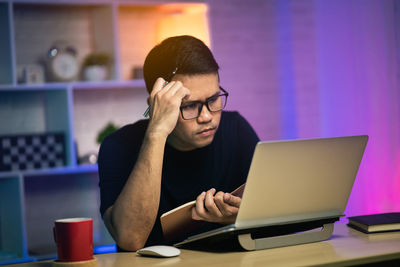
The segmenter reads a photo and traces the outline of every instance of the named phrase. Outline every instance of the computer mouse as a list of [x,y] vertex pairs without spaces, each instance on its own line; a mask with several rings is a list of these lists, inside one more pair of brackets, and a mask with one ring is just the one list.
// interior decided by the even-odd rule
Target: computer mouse
[[145,247],[137,251],[138,254],[142,256],[162,257],[172,257],[179,256],[180,254],[180,250],[177,248],[172,246],[162,245],[157,245],[153,246]]

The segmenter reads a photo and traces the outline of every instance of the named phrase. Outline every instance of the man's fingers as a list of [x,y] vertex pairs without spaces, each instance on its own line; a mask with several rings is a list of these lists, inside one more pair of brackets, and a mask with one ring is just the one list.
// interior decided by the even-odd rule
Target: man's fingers
[[157,91],[152,97],[152,103],[157,102],[168,102],[174,105],[176,105],[180,106],[183,98],[189,95],[190,95],[190,90],[187,88],[183,86],[182,82],[178,81],[172,81]]
[[219,191],[214,197],[215,203],[219,210],[223,215],[224,216],[230,216],[231,214],[230,215],[229,205],[225,204],[224,201],[224,192]]
[[178,89],[184,85],[179,81],[172,81],[163,86],[163,88],[158,93],[161,97],[162,95],[173,96]]
[[187,88],[183,86],[182,87],[178,89],[180,90],[176,90],[175,94],[178,98],[182,100],[183,99],[189,96],[190,96],[190,90]]
[[154,100],[156,97],[160,99],[163,95],[167,93],[176,83],[179,83],[181,87],[182,85],[182,83],[178,81],[172,81],[168,83],[162,78],[160,76],[156,81],[150,94],[150,98]]
[[183,85],[182,82],[178,81],[173,81],[163,89],[159,94],[162,94],[169,97],[176,97],[181,102],[183,98],[184,98],[189,95],[190,95],[190,90]]
[[228,193],[225,193],[223,197],[223,199],[225,203],[235,207],[238,208],[240,207],[241,199],[241,198]]
[[196,220],[200,220],[204,219],[203,215],[204,216],[206,212],[204,207],[204,203],[206,192],[202,192],[196,199],[196,204],[194,208],[193,210],[192,208],[192,219]]
[[237,214],[238,208],[236,205],[232,205],[229,203],[227,203],[225,198],[230,194],[222,192],[218,192],[215,196],[215,202],[221,213],[226,217],[228,217]]
[[164,84],[165,84],[165,80],[163,78],[159,77],[156,81],[153,86],[153,88],[147,100],[147,103],[152,111],[154,103],[155,102],[155,98],[163,88]]
[[233,223],[235,219],[238,212],[238,207],[240,206],[241,198],[232,195],[221,191],[217,193],[215,189],[213,188],[199,195],[196,199],[196,206],[192,210],[192,219],[197,220],[202,220],[212,222]]
[[205,207],[210,214],[210,215],[218,217],[222,217],[223,216],[221,212],[215,203],[214,199],[214,195],[216,191],[214,188],[207,191],[205,198]]
[[165,82],[165,80],[163,78],[159,77],[155,82],[153,86],[152,90],[150,94],[150,98],[154,98],[155,95],[162,89],[163,89]]
[[191,211],[191,215],[193,220],[202,220],[203,218],[198,215],[196,209],[196,207],[193,207]]

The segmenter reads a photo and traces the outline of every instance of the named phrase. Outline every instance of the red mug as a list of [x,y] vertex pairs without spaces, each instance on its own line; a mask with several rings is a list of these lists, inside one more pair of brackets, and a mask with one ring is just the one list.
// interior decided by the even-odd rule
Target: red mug
[[66,219],[60,219],[55,221],[55,225],[53,229],[54,238],[57,245],[58,261],[62,262],[85,261],[93,259],[93,220],[90,218],[68,218]]

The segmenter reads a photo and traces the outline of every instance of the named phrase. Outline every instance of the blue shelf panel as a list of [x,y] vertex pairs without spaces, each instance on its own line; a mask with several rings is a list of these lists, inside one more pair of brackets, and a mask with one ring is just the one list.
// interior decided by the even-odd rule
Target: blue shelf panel
[[26,247],[26,241],[24,225],[24,216],[22,194],[23,191],[22,186],[22,178],[18,175],[13,175],[15,176],[4,177],[0,179],[0,255],[0,262],[7,261],[25,259],[27,258]]
[[15,264],[29,262],[35,261],[35,259],[27,257],[25,258],[17,258],[11,259],[4,257],[6,258],[2,258],[1,255],[1,251],[0,253],[0,265],[4,265]]
[[10,32],[11,27],[10,23],[9,4],[7,3],[0,3],[0,37],[1,35],[0,42],[0,84],[13,84],[13,73],[12,69],[13,63],[12,57],[11,36],[12,36]]

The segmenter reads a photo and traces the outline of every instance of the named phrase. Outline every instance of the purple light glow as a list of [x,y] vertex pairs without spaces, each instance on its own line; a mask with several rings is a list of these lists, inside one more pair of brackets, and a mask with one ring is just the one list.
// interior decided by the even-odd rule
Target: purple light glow
[[346,215],[365,214],[400,210],[400,189],[399,185],[400,177],[398,169],[400,153],[399,140],[400,140],[399,81],[395,79],[399,69],[399,64],[395,55],[399,56],[396,47],[396,40],[395,15],[387,2],[374,1],[353,1],[349,3],[331,1],[316,1],[318,57],[318,69],[321,115],[321,136],[334,136],[360,134],[368,134],[370,138],[346,211]]
[[[251,0],[242,6],[239,0],[235,0],[233,6],[239,5],[242,9],[227,9],[221,4],[210,2],[213,49],[221,68],[221,82],[231,93],[229,108],[240,111],[252,124],[262,140],[342,136],[367,134],[370,138],[345,212],[346,216],[381,212],[400,211],[400,26],[400,3],[395,1],[366,0],[304,1],[271,1]],[[226,27],[228,22],[237,27]]]

